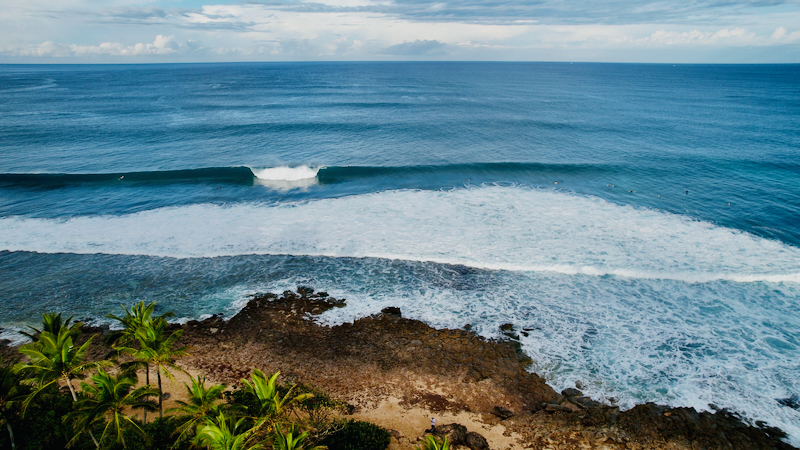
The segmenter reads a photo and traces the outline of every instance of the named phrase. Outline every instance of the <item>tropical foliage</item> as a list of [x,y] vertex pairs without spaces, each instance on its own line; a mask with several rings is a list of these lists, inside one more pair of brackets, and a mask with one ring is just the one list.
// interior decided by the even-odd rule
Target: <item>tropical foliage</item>
[[418,450],[450,450],[450,444],[447,436],[444,436],[441,440],[437,437],[433,435],[427,434],[424,441],[421,449],[418,447],[414,447]]
[[[249,378],[241,380],[241,390],[209,383],[203,375],[196,376],[182,386],[186,393],[164,417],[162,376],[174,381],[176,372],[183,372],[176,362],[191,350],[179,343],[183,332],[166,322],[172,313],[156,314],[156,303],[138,302],[120,316],[108,315],[120,323],[120,330],[105,335],[104,344],[113,348],[102,361],[90,356],[102,354],[95,346],[95,336],[83,334],[81,323],[56,313],[43,314],[41,327],[32,327],[24,334],[32,341],[19,347],[22,362],[0,362],[0,450],[72,449],[183,450],[198,448],[216,450],[311,450],[363,448],[383,450],[388,446],[388,431],[363,422],[343,422],[335,419],[347,406],[308,386],[279,384],[280,372],[269,375],[258,369],[253,370]],[[146,412],[160,411],[159,418],[148,422]],[[362,439],[365,445],[347,446],[348,439]],[[150,371],[155,370],[157,385],[150,385]],[[144,373],[144,382],[139,381],[137,373]]]

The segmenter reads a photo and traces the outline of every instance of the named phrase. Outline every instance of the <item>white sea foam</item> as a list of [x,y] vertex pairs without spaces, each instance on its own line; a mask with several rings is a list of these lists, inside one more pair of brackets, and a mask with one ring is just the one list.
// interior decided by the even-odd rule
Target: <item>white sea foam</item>
[[[199,298],[202,308],[236,312],[253,290],[278,292],[304,283],[348,300],[348,307],[328,311],[318,320],[328,324],[340,323],[380,311],[385,306],[400,306],[405,316],[421,319],[435,326],[460,327],[467,323],[484,336],[497,336],[499,325],[511,321],[520,332],[523,347],[536,362],[535,370],[559,390],[581,381],[587,393],[599,401],[614,396],[623,407],[646,401],[708,409],[710,403],[736,410],[789,432],[793,445],[800,443],[800,413],[774,401],[800,391],[800,342],[798,309],[800,249],[708,223],[651,210],[622,206],[595,198],[520,187],[490,186],[446,191],[395,191],[280,205],[242,204],[231,206],[198,205],[161,209],[123,216],[82,217],[65,220],[0,218],[0,249],[47,252],[104,253],[185,257],[261,254],[322,255],[336,257],[380,257],[355,261],[342,258],[308,261],[295,275],[260,286],[244,285]],[[499,270],[489,271],[396,260],[441,262]],[[322,260],[326,270],[315,271]]]
[[277,254],[343,257],[372,257],[464,265],[478,268],[651,279],[671,279],[693,283],[720,280],[743,282],[800,282],[800,249],[737,231],[656,211],[617,205],[600,199],[520,187],[489,186],[447,191],[403,190],[279,205],[241,204],[232,206],[198,205],[158,209],[125,216],[80,217],[64,220],[13,218],[0,219],[0,249],[45,252],[99,253],[183,257],[207,257],[249,254]]
[[256,177],[258,183],[267,186],[277,189],[282,189],[305,188],[317,184],[316,178],[320,168],[303,165],[302,166],[292,167],[285,166],[265,168],[250,168]]

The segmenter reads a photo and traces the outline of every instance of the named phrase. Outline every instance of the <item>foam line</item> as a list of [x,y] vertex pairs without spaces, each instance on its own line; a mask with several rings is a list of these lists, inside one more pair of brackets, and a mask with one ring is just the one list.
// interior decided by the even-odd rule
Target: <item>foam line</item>
[[250,254],[303,255],[339,257],[373,257],[454,264],[490,269],[677,280],[691,283],[724,280],[740,282],[800,282],[800,249],[779,242],[667,213],[618,205],[596,198],[521,187],[486,186],[445,191],[402,190],[278,205],[240,204],[232,206],[196,205],[158,209],[125,216],[78,217],[66,220],[13,218],[0,219],[0,249],[45,252],[98,253],[179,257],[208,257]]

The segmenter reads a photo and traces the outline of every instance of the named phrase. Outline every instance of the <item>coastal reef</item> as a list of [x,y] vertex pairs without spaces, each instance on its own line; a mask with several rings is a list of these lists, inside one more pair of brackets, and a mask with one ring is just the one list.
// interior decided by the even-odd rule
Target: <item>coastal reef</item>
[[[528,371],[530,359],[520,352],[512,330],[504,330],[507,339],[488,340],[467,330],[435,329],[420,321],[403,318],[400,308],[388,308],[377,314],[333,327],[318,325],[313,317],[331,308],[345,306],[345,302],[302,288],[297,292],[255,295],[243,310],[227,321],[218,316],[183,324],[185,342],[196,350],[183,362],[219,381],[233,383],[256,366],[281,371],[289,380],[318,387],[353,406],[355,413],[368,412],[396,398],[399,409],[420,408],[432,415],[467,413],[486,426],[503,425],[506,434],[515,436],[514,448],[549,449],[597,448],[602,449],[785,449],[795,448],[782,441],[783,432],[762,423],[751,424],[730,411],[698,412],[691,408],[672,408],[648,403],[623,412],[616,407],[595,402],[574,389],[556,392],[539,376]],[[412,448],[425,430],[421,426],[417,433],[395,436],[397,448]]]
[[[44,314],[42,330],[31,328],[31,343],[16,347],[0,344],[2,418],[10,436],[0,433],[0,449],[12,448],[13,427],[23,449],[62,448],[68,444],[75,448],[215,448],[211,438],[224,431],[254,444],[250,448],[303,449],[426,450],[446,448],[478,450],[549,449],[791,449],[782,431],[760,422],[752,423],[730,411],[702,412],[647,403],[627,410],[593,400],[574,387],[557,392],[530,369],[532,361],[520,349],[517,332],[510,323],[498,329],[501,339],[485,339],[468,329],[436,329],[420,321],[404,318],[398,306],[337,326],[323,326],[315,318],[331,308],[346,308],[346,301],[302,286],[295,291],[254,295],[240,312],[228,320],[218,315],[181,324],[167,322],[172,314],[155,315],[155,304],[139,303],[118,318],[123,330],[87,326],[52,313]],[[99,409],[91,405],[103,399],[102,386],[116,386],[136,402],[108,404]],[[70,357],[69,371],[63,368],[63,354]],[[116,426],[116,434],[108,432],[110,423],[128,423]]]

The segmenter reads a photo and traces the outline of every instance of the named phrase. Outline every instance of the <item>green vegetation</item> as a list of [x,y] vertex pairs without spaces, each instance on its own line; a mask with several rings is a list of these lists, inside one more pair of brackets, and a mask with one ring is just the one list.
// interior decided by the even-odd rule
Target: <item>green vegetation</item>
[[343,423],[341,428],[327,437],[323,442],[330,450],[373,450],[377,449],[382,450],[387,448],[390,442],[391,436],[387,430],[372,423],[360,421],[353,421],[352,419]]
[[418,450],[450,450],[450,444],[447,436],[444,436],[441,440],[437,437],[433,435],[429,434],[425,436],[425,440],[421,449],[418,447],[414,447]]
[[[139,302],[120,316],[108,316],[118,321],[122,329],[106,335],[105,342],[112,350],[103,361],[90,360],[95,337],[82,335],[82,324],[52,313],[44,314],[41,328],[30,327],[29,338],[33,341],[19,347],[21,361],[0,361],[0,450],[38,450],[42,449],[177,450],[200,449],[223,450],[324,450],[387,449],[390,434],[384,429],[370,423],[338,420],[340,413],[348,411],[348,406],[309,386],[278,383],[280,372],[268,375],[256,368],[247,379],[241,380],[241,390],[211,384],[201,375],[184,384],[185,401],[177,401],[177,407],[164,411],[162,376],[172,380],[176,371],[183,371],[176,363],[179,358],[189,354],[190,349],[180,345],[182,330],[170,326],[166,319],[173,314],[155,315],[155,304]],[[155,370],[157,385],[150,385],[150,370]],[[148,412],[160,411],[157,419],[148,421]],[[136,371],[146,374],[141,384]]]

